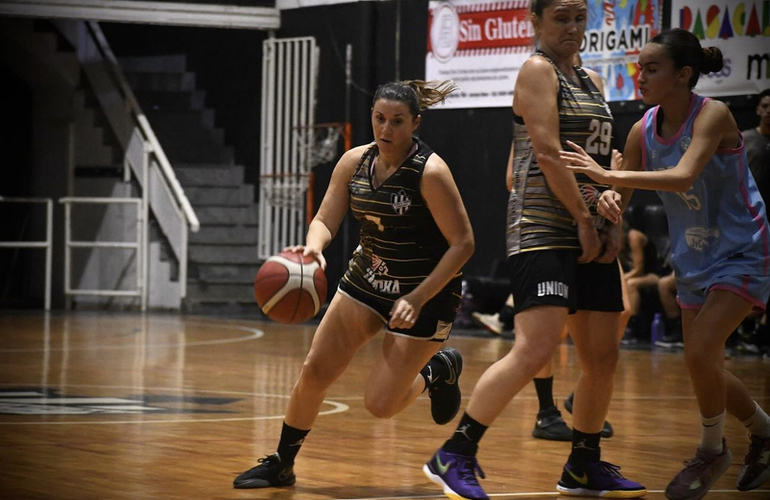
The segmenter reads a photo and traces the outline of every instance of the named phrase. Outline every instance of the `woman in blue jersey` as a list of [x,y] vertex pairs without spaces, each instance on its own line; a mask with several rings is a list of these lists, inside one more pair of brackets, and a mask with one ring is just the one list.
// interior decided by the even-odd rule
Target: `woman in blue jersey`
[[577,144],[560,156],[571,164],[571,169],[616,187],[600,199],[600,212],[613,221],[618,220],[634,188],[658,190],[668,217],[674,269],[682,315],[686,363],[702,418],[701,439],[695,456],[669,484],[665,493],[670,500],[700,499],[731,463],[731,455],[723,436],[726,411],[741,420],[750,432],[751,445],[737,480],[738,490],[755,489],[770,477],[770,420],[739,380],[724,369],[723,352],[726,339],[752,309],[763,309],[770,294],[770,235],[764,206],[748,166],[743,139],[727,105],[692,93],[700,75],[722,70],[722,54],[716,47],[702,48],[697,38],[687,31],[675,29],[657,35],[641,50],[639,84],[644,103],[656,105],[629,132],[621,171],[604,171]]
[[317,330],[298,379],[292,391],[276,453],[259,460],[259,464],[234,479],[235,488],[260,488],[292,485],[295,481],[292,464],[318,414],[328,388],[342,375],[355,353],[385,327],[387,331],[380,354],[366,382],[364,401],[367,410],[378,418],[391,418],[428,389],[433,420],[440,425],[449,422],[459,410],[461,398],[458,380],[463,367],[460,353],[451,348],[438,350],[449,335],[460,300],[461,268],[474,252],[474,239],[469,219],[447,164],[428,145],[414,137],[424,109],[443,100],[455,87],[451,81],[439,82],[408,81],[384,84],[375,92],[371,114],[374,142],[348,150],[337,163],[317,215],[310,224],[305,245],[290,248],[316,258],[324,269],[326,264],[322,252],[335,236],[349,208],[361,224],[360,243]]
[[613,118],[602,96],[600,75],[574,64],[585,32],[588,12],[586,0],[532,0],[531,17],[539,49],[525,62],[517,76],[513,97],[514,133],[512,189],[508,204],[507,251],[514,305],[516,341],[509,353],[489,367],[479,379],[456,431],[423,468],[425,475],[443,488],[444,494],[454,499],[485,500],[489,498],[476,478],[483,475],[475,457],[484,433],[509,403],[552,358],[560,342],[565,323],[576,347],[582,374],[576,385],[573,412],[572,449],[557,486],[561,494],[572,495],[633,498],[645,495],[645,487],[622,476],[617,466],[601,460],[600,439],[611,397],[619,347],[617,335],[623,305],[620,269],[616,261],[620,238],[619,227],[597,215],[596,202],[606,186],[572,174],[558,156],[568,140],[580,140],[606,168],[610,168]]

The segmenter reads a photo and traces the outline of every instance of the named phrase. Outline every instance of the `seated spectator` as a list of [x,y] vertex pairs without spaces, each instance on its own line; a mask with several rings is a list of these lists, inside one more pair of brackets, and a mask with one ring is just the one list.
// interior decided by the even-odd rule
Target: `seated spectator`
[[681,320],[681,310],[677,301],[677,291],[674,273],[672,270],[670,273],[660,278],[658,282],[658,292],[664,315],[665,334],[663,338],[656,342],[656,345],[663,347],[683,347],[682,329]]
[[623,276],[628,299],[628,308],[631,316],[624,334],[625,343],[631,343],[638,340],[646,335],[648,318],[642,312],[642,289],[656,289],[660,278],[658,272],[660,268],[658,254],[654,244],[650,240],[645,233],[637,229],[632,228],[624,221],[624,238],[619,256],[623,271]]

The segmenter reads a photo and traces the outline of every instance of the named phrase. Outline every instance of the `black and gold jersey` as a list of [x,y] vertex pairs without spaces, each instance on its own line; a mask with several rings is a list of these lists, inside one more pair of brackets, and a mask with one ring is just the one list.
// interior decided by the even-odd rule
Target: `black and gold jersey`
[[[528,251],[550,249],[580,249],[575,221],[561,202],[551,190],[538,164],[527,128],[522,118],[514,114],[512,190],[509,198],[507,230],[507,252],[509,256]],[[533,55],[540,55],[550,62],[556,73],[559,82],[558,107],[561,146],[565,150],[573,150],[566,144],[568,140],[582,146],[599,165],[609,169],[613,131],[613,117],[599,90],[581,67],[574,67],[580,81],[579,85],[561,71],[547,55],[537,50]],[[594,182],[584,174],[577,174],[576,178],[582,195],[594,219],[597,230],[604,225],[604,218],[597,214],[597,203],[600,195],[608,186]]]
[[375,188],[373,184],[373,165],[379,151],[374,142],[364,153],[349,184],[350,206],[353,214],[360,223],[360,243],[351,259],[343,280],[358,289],[367,296],[392,301],[412,291],[431,273],[448,248],[448,243],[439,229],[421,195],[420,184],[426,162],[433,152],[431,148],[416,138],[412,153],[396,171],[380,186]]

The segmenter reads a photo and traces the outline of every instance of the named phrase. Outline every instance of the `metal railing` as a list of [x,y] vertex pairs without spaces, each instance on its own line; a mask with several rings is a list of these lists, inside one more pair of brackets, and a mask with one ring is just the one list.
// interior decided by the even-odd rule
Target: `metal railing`
[[[77,23],[75,31],[66,21],[58,21],[59,30],[77,49],[78,58],[83,67],[86,78],[94,89],[96,97],[127,158],[125,162],[127,172],[133,170],[145,203],[144,212],[151,210],[157,221],[159,227],[168,240],[172,251],[179,264],[180,295],[183,299],[186,295],[188,252],[188,231],[197,232],[200,227],[199,221],[160,143],[128,83],[98,23],[91,21]],[[138,137],[144,150],[144,167],[137,172],[136,163],[127,161]],[[146,236],[143,241],[145,255],[149,255],[146,246],[149,242]]]
[[53,202],[51,198],[22,198],[6,197],[0,196],[0,202],[13,203],[36,203],[46,204],[46,241],[0,241],[0,248],[45,248],[45,286],[44,307],[46,311],[49,311],[51,306],[51,283],[52,261],[52,244]]
[[[126,198],[112,197],[108,198],[92,197],[66,197],[58,200],[65,206],[65,284],[65,296],[79,295],[140,297],[142,311],[146,311],[147,301],[147,268],[144,264],[146,257],[144,250],[146,246],[143,235],[146,222],[143,218],[142,203],[142,198]],[[71,288],[71,253],[74,248],[134,249],[136,253],[136,274],[137,286],[136,290],[76,289]],[[136,241],[72,241],[71,211],[73,204],[132,204],[136,206]]]

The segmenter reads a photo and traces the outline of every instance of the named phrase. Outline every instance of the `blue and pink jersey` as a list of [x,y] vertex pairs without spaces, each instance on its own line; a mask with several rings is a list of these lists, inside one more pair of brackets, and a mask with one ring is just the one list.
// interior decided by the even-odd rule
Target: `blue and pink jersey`
[[[682,307],[699,307],[710,289],[726,289],[741,295],[759,308],[764,308],[770,293],[770,234],[764,204],[750,171],[742,139],[741,144],[735,149],[718,149],[689,190],[682,193],[658,191],[667,215],[672,253],[671,258],[676,277]],[[679,162],[692,139],[694,122],[708,99],[692,93],[688,117],[676,135],[668,139],[661,138],[655,129],[660,106],[649,109],[643,117],[642,168],[651,171],[673,168]]]

